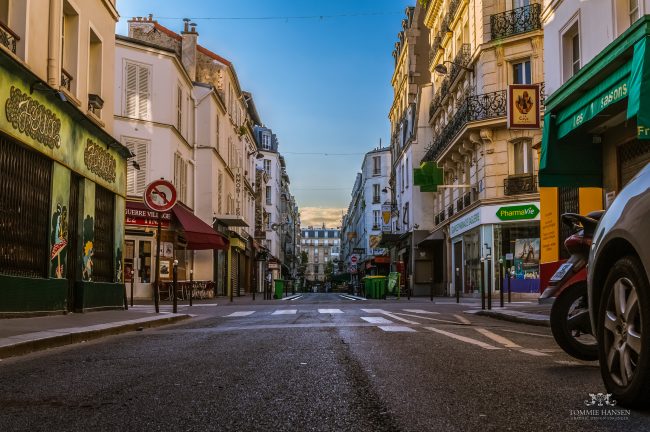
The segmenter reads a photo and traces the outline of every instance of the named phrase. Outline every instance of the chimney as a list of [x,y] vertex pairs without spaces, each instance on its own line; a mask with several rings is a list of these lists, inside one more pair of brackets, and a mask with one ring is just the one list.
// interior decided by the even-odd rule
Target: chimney
[[184,18],[184,29],[181,33],[182,37],[181,51],[182,63],[191,80],[196,81],[197,57],[197,44],[198,34],[196,31],[196,24],[191,22],[189,18]]

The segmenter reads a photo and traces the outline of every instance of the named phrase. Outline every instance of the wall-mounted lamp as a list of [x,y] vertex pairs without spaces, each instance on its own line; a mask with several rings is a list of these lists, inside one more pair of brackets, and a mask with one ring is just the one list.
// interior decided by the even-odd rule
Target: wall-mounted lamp
[[57,96],[62,102],[67,102],[67,99],[65,95],[62,91],[58,91],[52,88],[45,83],[41,81],[34,81],[30,86],[30,94],[33,94],[34,90],[45,92],[50,92]]
[[249,157],[253,155],[254,154],[256,154],[256,159],[263,159],[264,157],[264,155],[258,152],[260,151],[256,150],[255,151],[248,153],[247,157]]
[[448,74],[448,70],[446,66],[445,67],[445,63],[450,63],[459,67],[469,72],[470,72],[474,71],[472,69],[454,62],[452,61],[444,61],[440,64],[439,64],[434,67],[434,71],[442,75],[446,75]]

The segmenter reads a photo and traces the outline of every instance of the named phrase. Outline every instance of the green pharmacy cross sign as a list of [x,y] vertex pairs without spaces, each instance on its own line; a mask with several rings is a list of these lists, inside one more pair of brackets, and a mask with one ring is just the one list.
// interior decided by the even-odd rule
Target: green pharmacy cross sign
[[437,192],[437,188],[444,183],[443,178],[443,169],[438,167],[435,162],[423,162],[420,167],[413,170],[413,180],[415,186],[419,186],[421,192]]
[[537,206],[533,204],[527,204],[529,205],[508,206],[499,208],[496,213],[496,215],[500,220],[504,221],[523,220],[530,219],[534,219],[540,212]]

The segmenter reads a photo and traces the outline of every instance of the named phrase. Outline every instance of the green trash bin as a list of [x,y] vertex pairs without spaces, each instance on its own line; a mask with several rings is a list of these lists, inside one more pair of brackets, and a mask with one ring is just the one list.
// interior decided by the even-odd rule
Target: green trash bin
[[373,295],[373,288],[372,279],[367,276],[363,278],[364,285],[365,297],[370,299],[374,298]]
[[283,296],[284,288],[284,280],[282,279],[276,279],[274,280],[275,286],[275,298],[280,300]]
[[383,276],[375,276],[374,279],[375,289],[374,287],[374,292],[376,296],[375,298],[380,299],[384,299],[386,294],[387,277]]

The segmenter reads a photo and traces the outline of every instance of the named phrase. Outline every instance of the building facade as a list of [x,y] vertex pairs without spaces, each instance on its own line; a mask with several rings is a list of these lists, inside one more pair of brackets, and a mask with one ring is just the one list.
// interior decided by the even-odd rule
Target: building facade
[[[538,84],[540,95],[531,106],[543,108],[543,35],[541,25],[541,4],[526,0],[482,0],[470,2],[466,0],[431,0],[426,2],[425,24],[429,29],[429,70],[432,75],[432,95],[429,110],[429,123],[433,131],[433,140],[422,160],[429,173],[442,176],[425,193],[433,192],[433,237],[444,240],[444,249],[434,252],[433,260],[444,262],[446,292],[452,296],[457,290],[466,295],[477,295],[489,282],[493,288],[498,288],[499,258],[516,275],[512,280],[512,290],[516,292],[539,292],[539,251],[540,247],[539,198],[537,182],[538,158],[534,149],[540,145],[542,134],[540,128],[514,129],[508,126],[507,115],[508,89],[511,84]],[[528,95],[524,95],[526,102],[532,101]]]
[[126,187],[126,160],[131,153],[113,137],[114,32],[118,16],[114,1],[94,1],[78,2],[38,0],[34,1],[2,0],[0,4],[0,71],[3,81],[0,91],[5,113],[0,119],[0,197],[3,208],[0,227],[0,315],[58,313],[123,307],[124,218]]
[[[650,77],[647,49],[650,29],[650,2],[641,0],[609,0],[601,2],[545,1],[543,15],[545,45],[554,52],[544,60],[548,94],[544,125],[544,137],[541,150],[540,175],[542,210],[542,259],[543,278],[548,279],[567,255],[562,243],[570,231],[560,223],[559,216],[566,212],[586,213],[607,207],[630,179],[650,161],[650,148],[647,144],[649,124],[647,87]],[[617,260],[613,253],[610,259]]]
[[336,228],[326,228],[324,225],[320,228],[309,227],[300,229],[300,250],[308,255],[308,260],[305,271],[305,280],[312,282],[325,282],[328,275],[334,273],[335,264],[338,263],[340,252],[340,229]]

